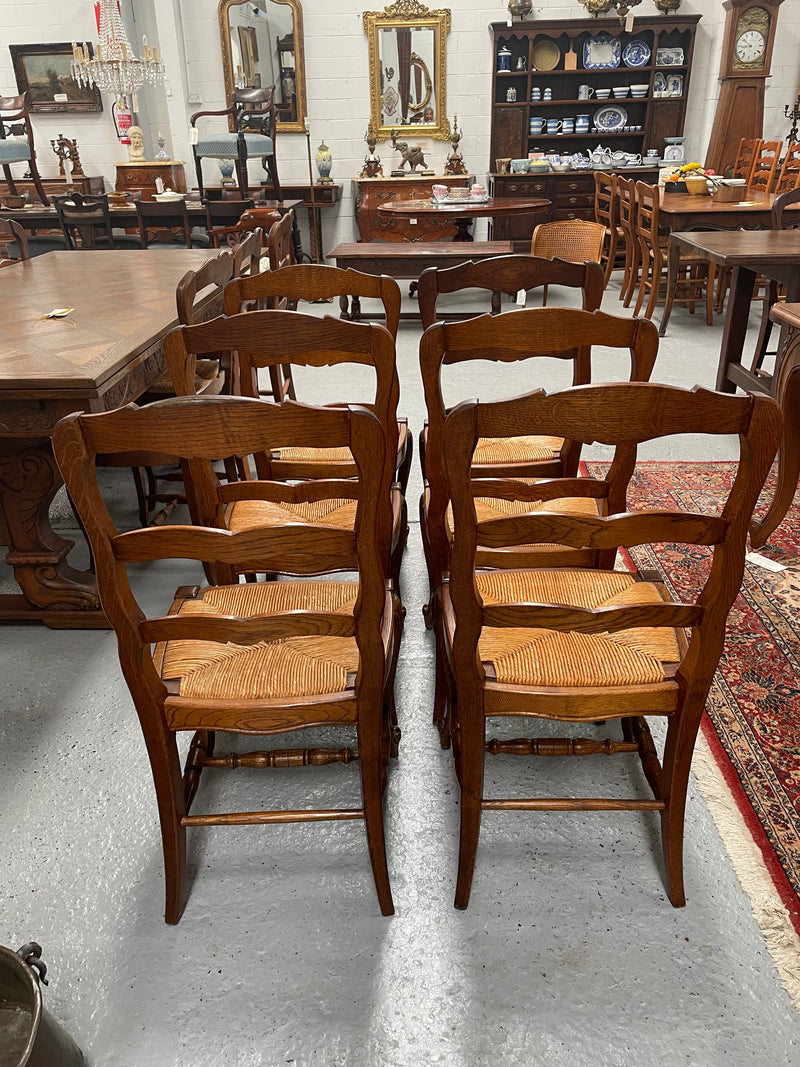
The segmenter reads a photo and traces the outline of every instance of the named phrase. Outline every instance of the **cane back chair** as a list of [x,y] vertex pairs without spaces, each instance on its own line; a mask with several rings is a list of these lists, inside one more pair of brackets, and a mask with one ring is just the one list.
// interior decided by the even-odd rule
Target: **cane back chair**
[[[674,907],[685,904],[682,852],[685,801],[691,758],[700,719],[724,642],[726,619],[742,581],[748,523],[780,440],[781,418],[779,406],[768,396],[739,397],[652,384],[618,384],[582,387],[548,396],[541,392],[492,404],[465,403],[449,415],[444,432],[447,476],[458,533],[442,595],[443,632],[454,693],[452,723],[454,756],[461,790],[461,826],[456,908],[468,905],[482,811],[603,811],[641,809],[660,812],[668,892]],[[606,477],[571,480],[567,493],[603,501],[603,514],[589,517],[564,511],[554,500],[561,492],[558,482],[518,487],[517,498],[528,503],[548,498],[542,509],[483,521],[477,516],[475,497],[483,492],[471,469],[472,455],[480,438],[524,432],[530,425],[577,440],[615,446],[615,455]],[[660,497],[653,509],[628,513],[626,494],[640,443],[670,435],[697,432],[739,435],[740,453],[737,476],[717,515],[664,509]],[[489,798],[483,794],[485,752],[494,754],[551,755],[638,753],[654,798],[547,797],[518,799]],[[710,569],[698,597],[676,602],[661,582],[645,575],[611,570],[618,549],[662,542],[712,546]],[[602,568],[475,572],[477,549],[537,542],[599,548]],[[512,715],[574,723],[582,726],[619,719],[622,734],[604,741],[590,729],[585,736],[487,741],[487,718]],[[660,761],[646,719],[649,714],[667,717],[666,739]]]
[[[534,228],[531,240],[530,255],[538,257],[563,260],[574,263],[595,262],[600,263],[605,239],[605,226],[601,223],[578,219],[569,219],[540,224]],[[542,288],[542,300],[543,306],[547,304],[548,287],[546,283]]]
[[[117,635],[121,665],[140,717],[156,789],[166,872],[166,922],[179,922],[186,896],[186,832],[188,827],[363,819],[381,911],[388,916],[393,910],[385,853],[382,804],[393,737],[388,712],[402,618],[397,598],[387,590],[379,546],[388,520],[384,430],[367,409],[315,409],[290,402],[276,407],[240,397],[215,397],[199,402],[183,398],[96,415],[71,415],[55,429],[53,445],[68,488],[85,525],[95,555],[100,599]],[[221,486],[210,464],[217,456],[265,451],[287,444],[350,448],[358,469],[358,480],[333,481],[324,490],[353,502],[357,515],[355,528],[334,530],[323,523],[251,527],[236,534],[224,529],[170,526],[118,533],[102,499],[95,475],[95,453],[154,447],[183,457],[197,492],[220,509],[247,487],[258,500],[284,504],[316,501],[319,484],[286,485],[269,480]],[[363,803],[356,808],[191,813],[203,769],[297,767],[359,759]],[[158,559],[204,560],[210,558],[235,566],[240,558],[257,559],[265,568],[296,574],[298,580],[208,587],[182,586],[164,613],[149,618],[136,598],[135,580],[127,565]],[[337,749],[286,749],[215,755],[217,732],[273,736],[320,725],[356,728],[358,745]],[[307,580],[309,575],[336,570],[358,571],[358,581]],[[193,736],[182,770],[176,736],[187,731]]]

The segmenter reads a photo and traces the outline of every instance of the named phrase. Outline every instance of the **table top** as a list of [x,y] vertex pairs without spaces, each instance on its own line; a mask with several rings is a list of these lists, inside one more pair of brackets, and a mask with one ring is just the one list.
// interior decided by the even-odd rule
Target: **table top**
[[702,232],[693,231],[672,233],[670,239],[689,251],[696,251],[719,266],[753,266],[756,270],[759,263],[788,264],[800,266],[800,230],[741,230]]
[[378,206],[378,214],[394,214],[404,216],[414,216],[418,215],[433,216],[475,217],[498,216],[536,212],[548,208],[551,203],[547,198],[494,197],[481,202],[469,200],[455,203],[434,204],[428,199],[416,199]]
[[[28,207],[18,209],[0,208],[0,217],[13,219],[27,229],[34,225],[40,227],[47,226],[54,229],[60,229],[54,206],[47,207],[38,203]],[[116,227],[138,226],[138,219],[134,203],[121,206],[109,204],[109,208],[112,225]],[[256,207],[271,210],[279,207],[285,211],[303,205],[302,199],[286,199],[280,202],[274,200],[256,201]],[[206,224],[206,207],[199,201],[185,200],[187,211],[191,222]]]
[[667,214],[674,212],[696,214],[711,212],[723,215],[741,213],[751,214],[765,211],[770,213],[775,194],[749,188],[745,199],[739,202],[725,203],[716,201],[710,195],[694,196],[688,193],[666,192],[663,185],[660,189],[660,200],[661,210]]
[[[206,249],[113,250],[55,251],[5,268],[2,273],[3,313],[0,323],[0,399],[38,399],[95,397],[132,359],[178,323],[175,298],[176,285],[186,271],[196,269],[220,252]],[[67,317],[55,319],[42,319],[51,309],[74,307]]]

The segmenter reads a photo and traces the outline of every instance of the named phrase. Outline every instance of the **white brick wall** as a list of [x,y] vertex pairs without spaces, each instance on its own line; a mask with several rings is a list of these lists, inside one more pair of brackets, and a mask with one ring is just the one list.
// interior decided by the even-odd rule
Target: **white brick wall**
[[[365,148],[363,137],[369,117],[368,47],[362,26],[363,9],[382,10],[383,0],[303,0],[307,85],[312,151],[324,137],[334,157],[333,177],[343,186],[343,199],[337,209],[325,211],[325,245],[353,238],[353,199],[350,179],[360,170]],[[188,137],[188,117],[194,110],[225,106],[216,0],[135,0],[136,30],[158,43],[167,61],[171,97],[160,91],[142,94],[140,119],[149,139],[159,125],[166,126],[167,146],[176,158],[186,160],[189,183],[194,180]],[[489,164],[489,102],[493,61],[488,25],[507,16],[505,1],[451,0],[451,31],[448,41],[448,116],[457,113],[465,134],[460,148],[474,173],[483,175]],[[0,0],[0,94],[16,92],[7,44],[95,38],[91,0]],[[686,124],[687,154],[701,160],[708,142],[717,94],[724,13],[721,0],[683,0],[681,11],[700,13]],[[41,173],[57,174],[57,164],[47,142],[59,132],[77,136],[86,173],[102,174],[110,185],[114,178],[114,162],[121,158],[107,104],[102,115],[37,116],[36,125]],[[800,77],[800,1],[784,0],[766,97],[765,136],[780,137],[789,132],[782,107],[796,99]],[[306,139],[301,133],[280,136],[278,151],[281,177],[286,180],[308,180]],[[574,19],[586,14],[577,0],[555,0],[534,5],[533,17]],[[428,147],[431,164],[440,170],[449,147],[446,142],[418,139]],[[394,158],[386,142],[378,147],[386,165]],[[199,93],[202,105],[185,104],[186,92]],[[123,0],[123,9],[131,26],[131,0]],[[656,13],[648,0],[636,12]],[[430,7],[444,6],[445,0],[431,0]]]

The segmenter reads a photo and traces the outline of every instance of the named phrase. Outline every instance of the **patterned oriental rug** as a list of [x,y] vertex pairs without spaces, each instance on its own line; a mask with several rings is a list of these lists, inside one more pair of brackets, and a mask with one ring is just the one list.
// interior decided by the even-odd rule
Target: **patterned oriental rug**
[[[729,616],[726,643],[707,705],[693,768],[738,874],[750,898],[785,984],[796,1000],[800,999],[800,964],[797,939],[800,935],[800,494],[788,514],[760,554],[786,565],[779,573],[748,561],[741,592]],[[641,462],[628,494],[631,511],[643,506],[717,510],[732,481],[735,464],[727,462],[698,463]],[[632,549],[630,554],[637,568],[656,569],[673,595],[692,597],[709,569],[710,550],[701,546],[664,545]],[[752,843],[758,848],[781,903],[775,901]],[[592,476],[603,476],[609,464],[589,461],[584,466]],[[756,513],[763,513],[775,482],[770,478]],[[772,907],[757,884],[760,875],[773,902]],[[723,777],[727,791],[714,773],[714,763]],[[753,839],[748,842],[745,825]]]

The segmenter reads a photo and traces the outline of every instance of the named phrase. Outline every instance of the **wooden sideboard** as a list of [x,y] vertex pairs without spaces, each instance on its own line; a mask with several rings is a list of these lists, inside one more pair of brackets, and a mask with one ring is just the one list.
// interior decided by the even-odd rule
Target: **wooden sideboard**
[[[594,171],[566,171],[541,175],[490,173],[489,178],[489,192],[496,197],[546,197],[551,203],[550,208],[536,214],[503,217],[492,219],[490,232],[492,240],[510,240],[515,242],[515,252],[529,252],[533,226],[544,222],[575,219],[594,221]],[[658,168],[633,167],[619,173],[653,184],[658,181]]]
[[368,242],[376,240],[403,242],[423,242],[441,239],[451,239],[458,232],[455,223],[448,219],[441,219],[411,222],[400,218],[380,218],[377,213],[378,208],[389,202],[398,202],[431,197],[433,184],[443,184],[449,187],[469,185],[469,176],[421,176],[416,173],[401,177],[354,179],[356,218],[360,242]]
[[[85,195],[92,194],[102,194],[104,190],[104,179],[99,176],[75,176],[72,180],[73,190]],[[66,195],[68,190],[65,176],[50,178],[43,178],[42,183],[48,196],[61,196]],[[39,203],[39,196],[31,179],[20,179],[15,178],[14,183],[19,194],[28,193],[31,201]],[[5,194],[9,194],[8,182],[0,181],[0,202]]]
[[171,160],[160,161],[130,162],[116,164],[116,192],[141,191],[143,200],[152,200],[156,191],[156,179],[161,177],[165,188],[170,188],[176,192],[187,192],[183,162]]

